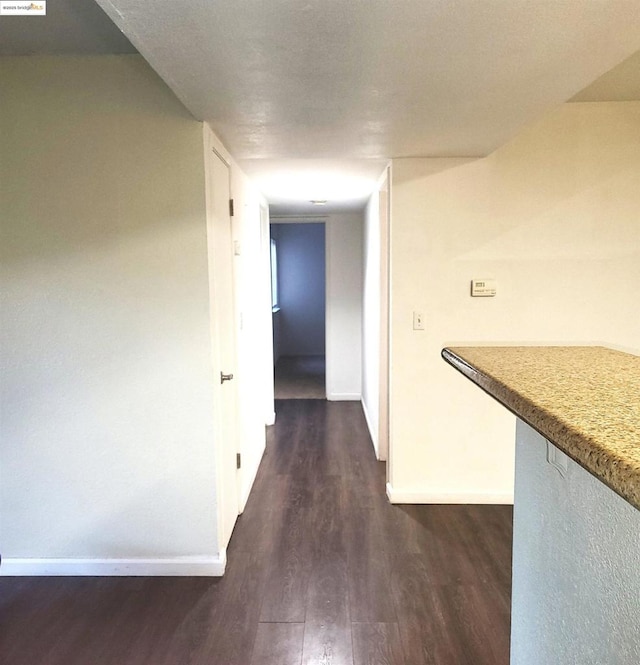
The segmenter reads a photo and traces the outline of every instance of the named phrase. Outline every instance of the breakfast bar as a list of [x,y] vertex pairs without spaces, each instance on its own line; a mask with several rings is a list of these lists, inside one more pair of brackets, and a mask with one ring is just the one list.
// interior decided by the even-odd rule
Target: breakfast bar
[[622,665],[640,663],[640,356],[601,347],[534,346],[493,347],[446,347],[441,354],[446,361],[517,416],[516,441],[511,650],[511,665],[601,664]]

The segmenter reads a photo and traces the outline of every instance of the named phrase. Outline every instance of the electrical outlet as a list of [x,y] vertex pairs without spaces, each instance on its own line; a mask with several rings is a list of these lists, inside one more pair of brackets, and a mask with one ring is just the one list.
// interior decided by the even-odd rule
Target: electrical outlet
[[424,316],[421,312],[413,311],[413,330],[425,330],[424,320]]

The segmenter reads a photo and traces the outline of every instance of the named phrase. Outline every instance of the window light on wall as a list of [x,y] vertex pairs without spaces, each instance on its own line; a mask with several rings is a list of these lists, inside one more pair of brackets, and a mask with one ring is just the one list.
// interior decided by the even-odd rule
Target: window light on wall
[[271,270],[271,289],[272,311],[279,311],[278,296],[278,280],[277,257],[277,244],[275,239],[271,237],[270,244]]

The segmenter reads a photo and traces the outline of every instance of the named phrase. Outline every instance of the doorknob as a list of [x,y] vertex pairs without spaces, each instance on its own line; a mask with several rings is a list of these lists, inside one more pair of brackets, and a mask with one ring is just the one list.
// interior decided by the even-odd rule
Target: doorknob
[[232,373],[226,374],[222,372],[220,372],[220,380],[221,384],[225,382],[225,381],[229,381],[233,379],[233,375]]

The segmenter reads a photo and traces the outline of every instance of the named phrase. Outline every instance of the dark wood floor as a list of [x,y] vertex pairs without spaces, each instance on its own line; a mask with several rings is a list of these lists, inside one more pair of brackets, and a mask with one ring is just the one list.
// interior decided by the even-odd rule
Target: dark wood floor
[[229,561],[225,578],[0,578],[0,663],[14,665],[329,665],[500,665],[508,663],[510,610],[511,508],[504,506],[389,506],[384,494],[384,466],[375,460],[359,404],[308,400],[278,401],[277,418],[250,500],[235,529],[228,551]]

